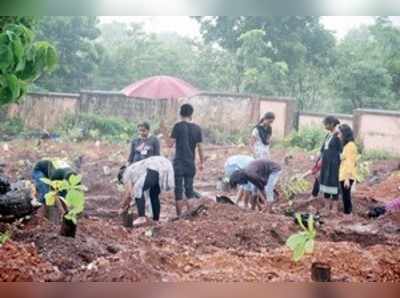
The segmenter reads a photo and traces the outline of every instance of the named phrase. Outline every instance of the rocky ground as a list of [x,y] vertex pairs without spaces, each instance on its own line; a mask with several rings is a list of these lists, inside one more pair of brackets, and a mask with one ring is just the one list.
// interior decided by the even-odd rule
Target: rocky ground
[[[377,220],[370,220],[365,216],[369,207],[399,195],[400,178],[398,170],[398,161],[377,162],[372,167],[371,176],[366,183],[358,186],[354,200],[355,214],[353,223],[346,223],[340,214],[322,217],[323,223],[318,229],[317,241],[314,253],[295,263],[291,260],[291,253],[284,245],[287,238],[300,229],[285,213],[287,202],[281,199],[270,213],[243,210],[237,206],[215,203],[217,178],[222,175],[224,161],[229,155],[248,152],[245,147],[206,147],[207,159],[204,172],[197,176],[196,188],[204,197],[193,202],[207,207],[200,215],[189,220],[171,221],[175,217],[173,194],[162,194],[162,224],[129,229],[122,226],[118,211],[121,200],[121,191],[116,182],[116,176],[119,166],[126,160],[128,146],[115,144],[91,143],[69,144],[50,141],[40,144],[36,141],[11,141],[6,148],[0,143],[0,159],[5,165],[5,173],[14,179],[29,178],[32,166],[37,159],[47,157],[64,157],[76,162],[81,155],[81,172],[84,178],[84,184],[88,187],[86,212],[80,220],[76,238],[66,238],[58,235],[59,227],[51,224],[38,211],[30,220],[13,225],[1,224],[0,230],[12,230],[11,240],[0,248],[0,281],[309,281],[311,262],[318,261],[329,263],[332,268],[333,279],[339,281],[400,281],[400,216],[390,215]],[[285,168],[285,178],[308,169],[312,162],[307,154],[300,152],[291,152],[293,159]],[[305,193],[297,197],[294,204],[295,210],[317,212],[323,205],[323,199],[310,201]],[[284,150],[273,150],[273,158],[281,162],[288,153]]]

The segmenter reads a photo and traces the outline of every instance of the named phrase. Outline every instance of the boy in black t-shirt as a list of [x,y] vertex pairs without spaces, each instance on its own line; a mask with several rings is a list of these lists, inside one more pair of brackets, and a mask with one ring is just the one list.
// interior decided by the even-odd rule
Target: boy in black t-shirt
[[[200,162],[199,167],[200,172],[203,170],[203,152],[201,144],[202,142],[202,132],[200,126],[191,122],[193,113],[193,107],[189,104],[185,104],[181,106],[180,111],[181,121],[175,124],[172,131],[171,138],[172,141],[170,145],[172,147],[174,142],[176,150],[173,163],[175,175],[175,194],[177,215],[180,216],[182,212],[182,208],[184,203],[183,198],[183,193],[185,190],[185,195],[187,200],[192,199],[194,196],[193,183],[196,172],[195,157],[196,147],[198,150]],[[187,208],[189,209],[189,203],[186,201]]]

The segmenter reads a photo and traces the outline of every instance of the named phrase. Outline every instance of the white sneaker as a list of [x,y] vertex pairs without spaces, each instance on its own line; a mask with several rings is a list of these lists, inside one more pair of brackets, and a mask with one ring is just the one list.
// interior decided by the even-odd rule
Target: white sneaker
[[133,223],[133,226],[136,226],[141,225],[146,223],[147,221],[146,217],[141,217],[137,218]]

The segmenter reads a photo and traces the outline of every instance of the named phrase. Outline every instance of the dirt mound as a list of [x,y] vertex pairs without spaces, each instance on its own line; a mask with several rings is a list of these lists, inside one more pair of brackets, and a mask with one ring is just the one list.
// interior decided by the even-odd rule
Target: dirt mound
[[253,251],[258,251],[263,248],[268,247],[277,247],[283,244],[287,236],[290,235],[293,225],[288,225],[289,219],[285,216],[253,211],[245,211],[235,206],[221,204],[217,204],[213,202],[203,202],[207,208],[207,212],[192,220],[181,220],[163,225],[160,229],[159,237],[170,238],[183,245],[191,245],[197,248],[212,247],[229,249],[230,248],[243,248]]
[[373,198],[380,201],[385,202],[396,198],[400,196],[400,172],[396,171],[384,179],[379,183],[375,185],[364,185],[359,187],[358,192],[361,195],[368,198]]
[[35,247],[33,244],[23,244],[9,241],[0,247],[0,282],[39,282],[57,280],[61,277],[61,273],[49,263],[45,261],[40,257],[39,257]]

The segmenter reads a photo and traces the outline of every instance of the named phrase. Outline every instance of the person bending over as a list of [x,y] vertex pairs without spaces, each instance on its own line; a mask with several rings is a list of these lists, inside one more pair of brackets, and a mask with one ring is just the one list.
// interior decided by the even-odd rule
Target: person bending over
[[250,182],[257,188],[259,194],[263,200],[267,207],[266,208],[270,209],[271,205],[275,200],[274,195],[274,190],[277,183],[282,173],[282,169],[280,165],[275,162],[269,160],[263,159],[259,159],[251,162],[244,170],[238,170],[233,173],[230,178],[230,183],[232,187],[236,187],[238,185],[244,185]]
[[[229,179],[234,172],[238,170],[242,170],[246,168],[254,159],[253,157],[245,155],[235,155],[230,157],[229,157],[225,163],[224,168],[225,177]],[[248,208],[249,202],[253,193],[255,188],[250,182],[244,185],[240,185],[239,190],[237,196],[236,204],[240,204],[240,201],[244,199],[245,208]]]
[[169,160],[161,156],[154,156],[132,164],[123,172],[122,180],[125,187],[125,198],[121,212],[127,210],[131,204],[133,199],[135,199],[139,218],[135,220],[134,225],[138,225],[143,223],[146,221],[145,212],[145,198],[144,193],[147,192],[149,193],[154,221],[159,221],[161,208],[159,196],[162,191],[168,191],[173,190],[175,186],[174,177],[174,172],[172,164]]

